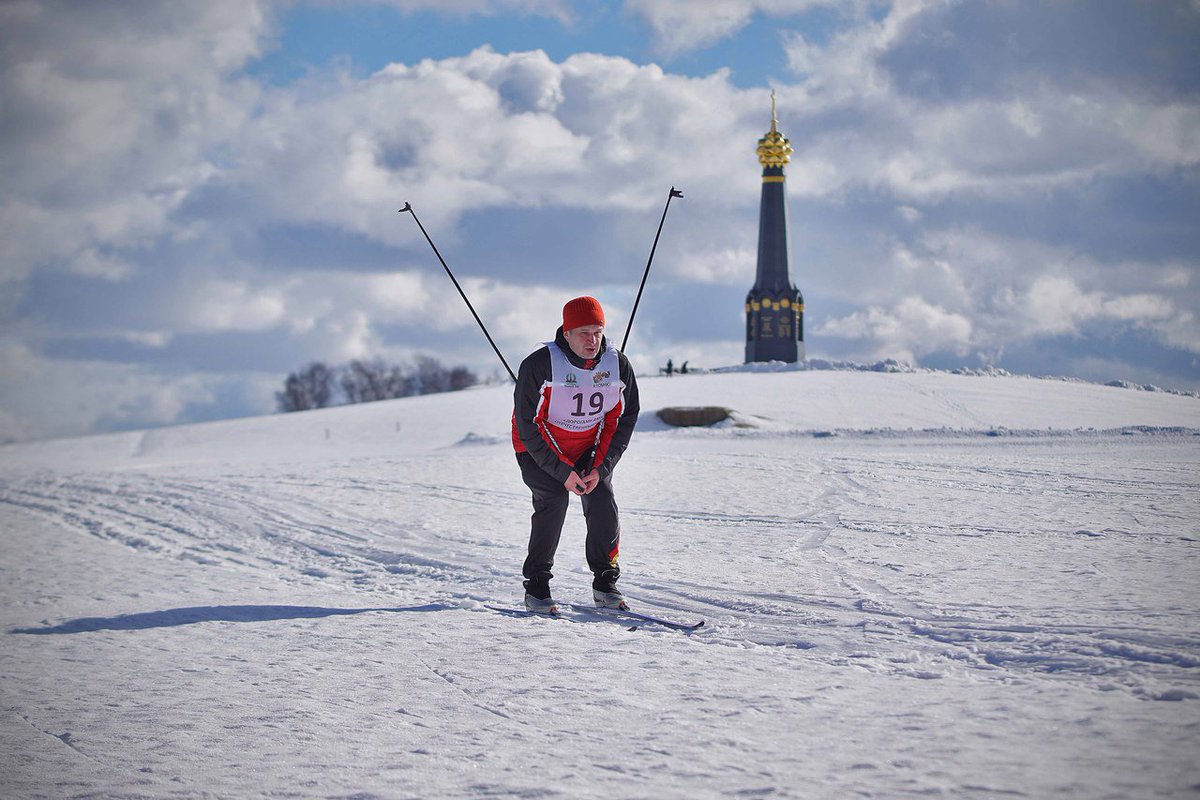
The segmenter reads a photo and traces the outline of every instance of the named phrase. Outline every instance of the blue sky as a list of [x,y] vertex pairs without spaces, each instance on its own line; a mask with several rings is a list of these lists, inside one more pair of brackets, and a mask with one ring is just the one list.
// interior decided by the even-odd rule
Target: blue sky
[[770,90],[778,94],[780,127],[796,149],[787,171],[793,278],[806,296],[809,357],[866,361],[895,357],[934,367],[994,365],[1015,371],[1200,390],[1200,59],[1200,7],[1194,2],[989,2],[768,0],[579,2],[556,0],[396,0],[372,2],[27,2],[0,7],[0,440],[21,440],[270,413],[286,374],[315,359],[338,365],[365,356],[400,362],[424,352],[491,376],[501,367],[414,225],[395,211],[411,201],[512,364],[553,332],[563,301],[583,292],[601,297],[619,342],[669,186],[686,193],[671,211],[628,351],[638,369],[651,370],[668,358],[710,368],[740,362],[743,300],[753,280],[759,182],[754,147],[770,123]]
[[701,76],[726,68],[733,84],[743,88],[762,87],[768,80],[785,78],[788,71],[786,54],[779,43],[784,31],[802,31],[809,41],[824,42],[835,29],[841,11],[822,4],[783,18],[761,14],[747,15],[734,36],[725,37],[682,52],[666,48],[651,26],[633,10],[615,2],[576,2],[562,5],[562,16],[512,13],[449,13],[438,11],[434,3],[403,14],[391,5],[296,5],[281,16],[269,51],[247,67],[247,72],[279,86],[286,85],[316,69],[343,68],[362,78],[398,60],[410,64],[418,60],[452,58],[485,44],[500,52],[542,50],[558,63],[577,52],[591,52],[624,58],[638,64],[662,63],[678,74]]

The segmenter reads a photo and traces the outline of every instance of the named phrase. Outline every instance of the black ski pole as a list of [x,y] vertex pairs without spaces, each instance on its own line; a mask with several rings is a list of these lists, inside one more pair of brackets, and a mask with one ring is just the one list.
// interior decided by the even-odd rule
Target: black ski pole
[[443,267],[482,330],[513,381],[517,380],[515,375],[492,338],[486,327],[476,312],[459,283],[442,257],[436,246],[420,222],[410,204],[407,201],[405,205],[398,213],[410,212]]
[[668,209],[672,198],[678,197],[682,198],[682,192],[672,186],[669,193],[653,244],[630,318],[620,350],[624,352],[646,282]]

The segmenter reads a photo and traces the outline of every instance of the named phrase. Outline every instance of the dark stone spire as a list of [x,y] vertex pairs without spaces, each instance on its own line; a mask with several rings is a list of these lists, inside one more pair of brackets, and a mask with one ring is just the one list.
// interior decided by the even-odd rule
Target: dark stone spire
[[790,262],[784,170],[792,152],[790,142],[778,130],[774,94],[772,90],[772,119],[770,131],[759,140],[757,151],[763,169],[756,281],[746,298],[746,362],[779,361],[791,363],[804,359],[803,326],[803,296],[790,279]]

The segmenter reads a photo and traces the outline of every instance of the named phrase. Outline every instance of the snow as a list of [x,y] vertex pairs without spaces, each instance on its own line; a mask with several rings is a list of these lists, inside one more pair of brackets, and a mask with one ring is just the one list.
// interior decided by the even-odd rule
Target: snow
[[[5,797],[973,797],[1183,797],[1200,790],[1200,574],[1200,398],[1013,376],[835,370],[721,373],[642,378],[643,421],[614,479],[622,509],[624,589],[639,609],[707,625],[693,634],[605,619],[517,619],[485,608],[517,605],[530,501],[507,443],[511,390],[497,387],[307,413],[0,447],[0,693],[0,793]],[[561,601],[585,603],[590,590],[577,502],[562,536],[554,590]],[[678,405],[731,407],[734,419],[708,429],[669,429],[652,411]]]

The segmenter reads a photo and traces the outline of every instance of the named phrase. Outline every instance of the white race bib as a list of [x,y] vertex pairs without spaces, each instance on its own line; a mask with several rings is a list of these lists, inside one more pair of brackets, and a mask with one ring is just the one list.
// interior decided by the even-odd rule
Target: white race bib
[[583,432],[596,427],[607,413],[617,406],[621,399],[625,386],[619,379],[619,362],[617,351],[611,347],[607,348],[594,369],[588,370],[574,366],[556,343],[550,342],[548,346],[551,355],[552,369],[550,404],[547,410],[547,420],[550,424],[571,432]]

